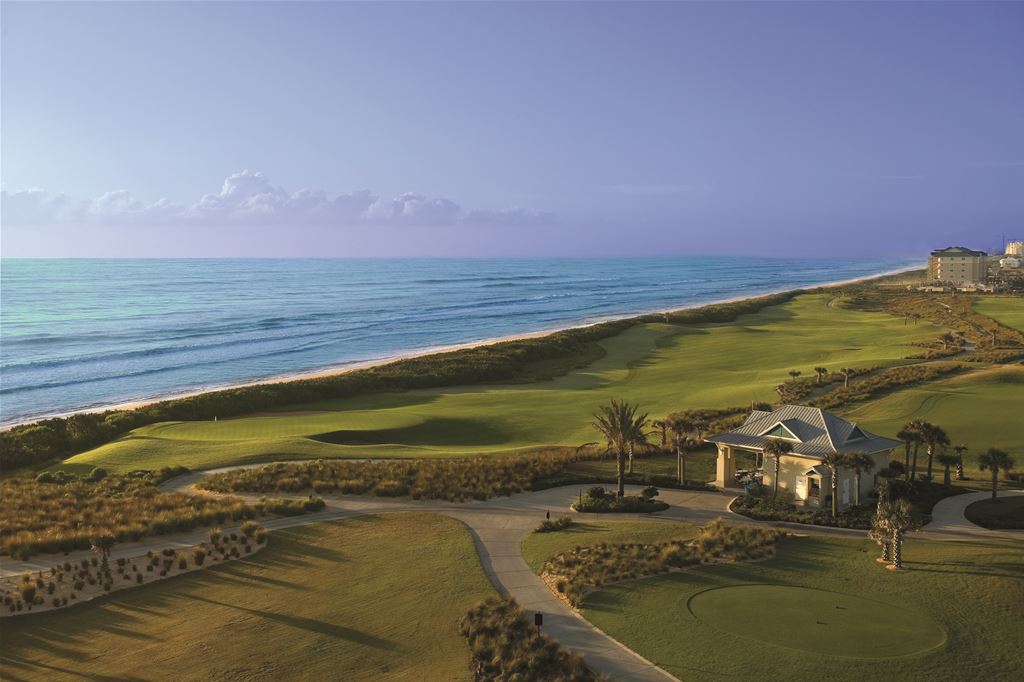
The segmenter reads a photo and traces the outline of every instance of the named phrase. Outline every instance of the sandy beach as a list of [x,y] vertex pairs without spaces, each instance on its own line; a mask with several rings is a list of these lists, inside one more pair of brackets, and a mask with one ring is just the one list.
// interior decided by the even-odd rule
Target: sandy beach
[[888,277],[918,270],[926,266],[922,264],[864,276],[802,287],[786,287],[754,294],[736,296],[666,309],[655,309],[602,317],[544,329],[450,345],[429,347],[365,361],[332,366],[310,371],[285,374],[244,382],[206,386],[198,389],[161,395],[144,399],[108,404],[91,408],[51,414],[5,424],[0,431],[49,418],[59,418],[82,413],[98,413],[116,410],[130,410],[165,401],[186,398],[212,392],[253,386],[274,384],[336,376],[414,358],[457,351],[506,342],[538,338],[567,330],[584,328],[608,322],[654,314],[669,314],[714,305],[724,304],[794,291],[833,288]]

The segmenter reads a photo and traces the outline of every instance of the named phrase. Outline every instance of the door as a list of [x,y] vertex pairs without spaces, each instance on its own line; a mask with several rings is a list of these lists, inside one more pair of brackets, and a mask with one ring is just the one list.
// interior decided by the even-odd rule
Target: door
[[795,494],[797,499],[801,500],[805,500],[807,496],[807,478],[802,476],[798,476],[796,480],[796,485]]

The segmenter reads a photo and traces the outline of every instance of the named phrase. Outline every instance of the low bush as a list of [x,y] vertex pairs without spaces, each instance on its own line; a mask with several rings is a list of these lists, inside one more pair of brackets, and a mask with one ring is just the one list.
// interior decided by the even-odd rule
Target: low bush
[[592,682],[601,678],[585,667],[582,657],[572,653],[553,640],[545,636],[533,623],[529,622],[522,610],[513,599],[491,597],[470,610],[459,624],[460,632],[467,640],[471,651],[471,672],[475,680],[493,682],[560,682],[565,681]]
[[307,499],[270,499],[262,498],[254,507],[261,513],[288,516],[293,516],[320,511],[324,509],[326,504],[322,498],[311,496]]
[[548,582],[572,604],[579,607],[590,592],[604,585],[711,562],[749,560],[764,558],[773,555],[775,542],[785,534],[775,529],[745,525],[730,525],[718,518],[701,529],[692,541],[680,540],[649,544],[630,543],[612,544],[605,543],[588,547],[579,547],[550,559],[545,563],[542,573]]
[[562,516],[554,520],[546,519],[536,528],[534,532],[550,532],[562,530],[572,526],[574,522],[570,516]]
[[667,503],[653,499],[653,495],[657,495],[657,489],[652,487],[646,488],[645,493],[653,491],[652,495],[618,497],[615,493],[606,491],[602,486],[593,487],[574,504],[573,508],[578,512],[601,513],[647,513],[661,511],[670,507]]

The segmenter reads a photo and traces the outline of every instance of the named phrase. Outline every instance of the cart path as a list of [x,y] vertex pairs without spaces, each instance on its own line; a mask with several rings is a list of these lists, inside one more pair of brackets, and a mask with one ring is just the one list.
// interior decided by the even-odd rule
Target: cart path
[[[1024,540],[1024,530],[991,530],[977,525],[966,519],[965,510],[972,503],[991,498],[991,491],[979,491],[981,492],[966,493],[945,498],[939,501],[932,510],[932,521],[921,529],[926,533],[934,535],[966,535],[989,538],[1012,539]],[[1003,490],[998,493],[999,497],[1018,495],[1024,495],[1024,490]]]

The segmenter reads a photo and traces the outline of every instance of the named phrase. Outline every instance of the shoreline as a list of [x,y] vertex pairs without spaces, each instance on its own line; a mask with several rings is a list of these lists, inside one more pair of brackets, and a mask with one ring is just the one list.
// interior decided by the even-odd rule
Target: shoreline
[[706,306],[727,304],[762,297],[803,290],[826,289],[874,280],[920,270],[925,264],[918,264],[889,271],[831,282],[794,287],[786,287],[754,294],[748,294],[702,302],[675,308],[657,309],[612,315],[588,321],[583,321],[540,330],[403,352],[396,355],[318,369],[235,383],[206,387],[154,397],[36,416],[0,425],[0,432],[49,419],[64,418],[77,414],[91,414],[107,412],[132,410],[162,402],[192,397],[203,394],[254,386],[278,384],[336,376],[411,359],[515,341],[539,338],[571,329],[583,329],[607,322],[622,320],[648,315],[681,312]]

